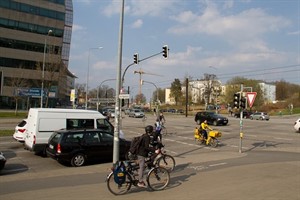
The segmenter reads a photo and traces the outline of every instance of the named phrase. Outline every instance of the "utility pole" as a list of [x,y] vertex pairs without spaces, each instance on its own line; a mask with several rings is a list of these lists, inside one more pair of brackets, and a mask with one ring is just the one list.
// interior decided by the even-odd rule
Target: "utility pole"
[[[240,136],[239,149],[239,153],[242,153],[242,146],[243,130],[243,109],[240,108]],[[243,84],[241,84],[241,90],[239,96],[240,94],[240,98],[239,99],[241,100],[243,96]]]

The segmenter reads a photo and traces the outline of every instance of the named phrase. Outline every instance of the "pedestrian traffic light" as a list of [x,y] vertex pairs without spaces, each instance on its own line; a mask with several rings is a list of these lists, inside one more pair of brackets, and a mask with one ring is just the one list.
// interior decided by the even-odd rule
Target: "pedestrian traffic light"
[[137,64],[139,63],[139,55],[140,54],[136,53],[134,55],[134,63]]
[[163,56],[166,60],[168,57],[169,51],[168,46],[169,45],[165,45],[161,48],[163,49],[162,54],[163,52]]
[[124,107],[125,103],[125,99],[121,99],[121,107]]
[[247,108],[246,107],[246,98],[245,97],[241,97],[240,102],[240,107],[243,109]]
[[234,98],[233,107],[237,109],[239,108],[240,100],[240,94],[239,93],[235,93],[234,96]]

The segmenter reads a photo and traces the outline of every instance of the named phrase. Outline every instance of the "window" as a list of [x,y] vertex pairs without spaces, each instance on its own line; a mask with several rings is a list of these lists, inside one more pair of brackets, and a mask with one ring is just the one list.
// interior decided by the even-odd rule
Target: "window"
[[111,134],[103,133],[98,133],[100,134],[101,142],[112,142],[113,140],[113,136]]
[[94,119],[67,119],[67,129],[94,129]]

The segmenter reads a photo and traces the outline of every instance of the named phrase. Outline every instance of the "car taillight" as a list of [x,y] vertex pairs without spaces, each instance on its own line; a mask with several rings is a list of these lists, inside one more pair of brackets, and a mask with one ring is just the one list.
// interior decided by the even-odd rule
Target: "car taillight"
[[57,144],[57,153],[61,153],[61,148],[60,144]]
[[27,129],[18,129],[19,132],[24,133],[26,130]]

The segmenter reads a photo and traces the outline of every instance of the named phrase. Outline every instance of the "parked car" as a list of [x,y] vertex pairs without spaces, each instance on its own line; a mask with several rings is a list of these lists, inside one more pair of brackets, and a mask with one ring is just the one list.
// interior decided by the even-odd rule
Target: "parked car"
[[3,153],[1,151],[0,154],[0,171],[4,168],[6,161],[6,159]]
[[294,129],[298,132],[300,133],[300,118],[296,120],[294,124]]
[[[250,118],[251,114],[254,114],[250,111],[243,111],[243,118]],[[242,112],[237,112],[235,113],[234,114],[235,119],[236,118],[240,118],[240,113]]]
[[197,112],[195,116],[195,122],[199,125],[205,120],[207,120],[208,124],[215,125],[215,126],[220,125],[227,125],[228,123],[228,118],[225,117],[219,114],[217,114],[214,112],[206,111],[202,111],[204,112]]
[[132,109],[130,113],[129,111],[129,117],[140,118],[144,117],[145,113],[144,115],[144,111],[143,113],[142,110],[138,109],[133,109],[133,111]]
[[[85,130],[59,130],[54,132],[49,139],[48,144],[46,150],[47,156],[51,157],[61,163],[66,163],[70,164],[75,167],[79,167],[85,165],[89,161],[98,160],[107,161],[111,161],[113,156],[113,144],[114,138],[113,134],[97,129],[87,129]],[[120,159],[124,159],[130,147],[131,142],[124,139],[120,138],[119,142],[120,146]]]
[[254,120],[264,120],[268,121],[270,119],[269,115],[265,112],[256,112],[250,115],[250,119],[252,120],[256,119]]
[[13,135],[13,138],[18,141],[22,143],[24,143],[25,139],[25,137],[27,126],[27,119],[23,119],[15,128],[15,131]]

